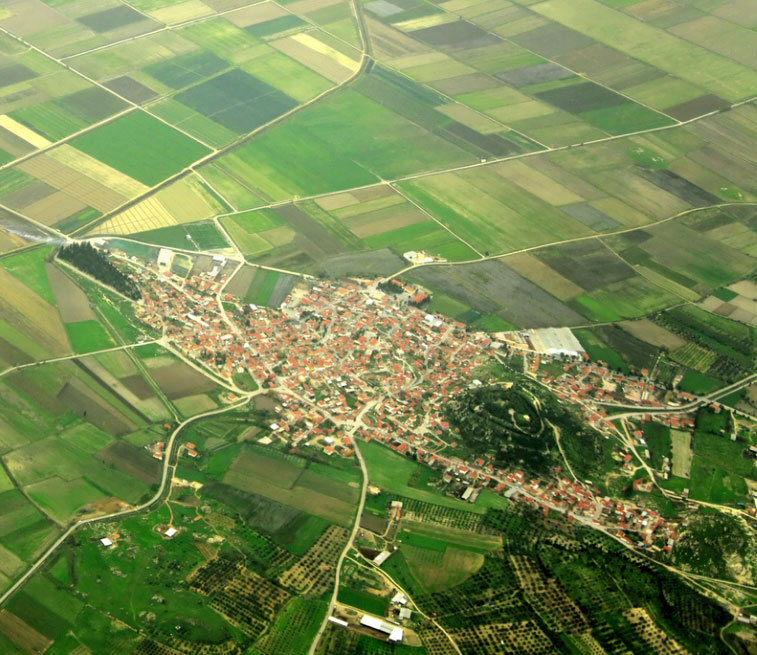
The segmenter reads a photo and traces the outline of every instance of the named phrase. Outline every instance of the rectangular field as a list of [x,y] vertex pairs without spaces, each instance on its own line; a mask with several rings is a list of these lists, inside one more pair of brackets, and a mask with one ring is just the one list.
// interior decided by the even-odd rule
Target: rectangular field
[[71,143],[76,148],[148,186],[153,186],[187,167],[197,160],[209,154],[210,150],[200,143],[193,140],[141,111],[136,110],[75,139]]

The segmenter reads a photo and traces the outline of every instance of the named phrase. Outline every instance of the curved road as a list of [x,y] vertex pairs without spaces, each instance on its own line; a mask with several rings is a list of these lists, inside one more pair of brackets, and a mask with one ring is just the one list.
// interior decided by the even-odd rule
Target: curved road
[[223,413],[242,406],[247,403],[252,394],[248,394],[241,400],[231,405],[206,412],[184,420],[174,430],[169,439],[163,466],[162,475],[159,489],[153,497],[142,505],[123,511],[83,520],[71,525],[37,560],[0,598],[1,607],[18,589],[26,583],[73,533],[82,527],[96,523],[120,519],[149,510],[161,502],[170,490],[172,475],[175,465],[171,463],[178,451],[179,443],[177,439],[182,430],[188,425],[200,419],[210,416]]

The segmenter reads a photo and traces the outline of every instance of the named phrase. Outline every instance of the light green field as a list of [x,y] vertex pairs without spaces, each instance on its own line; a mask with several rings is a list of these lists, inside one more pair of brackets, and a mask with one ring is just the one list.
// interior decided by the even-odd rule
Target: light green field
[[46,260],[52,253],[53,247],[39,247],[26,252],[10,256],[2,259],[2,265],[5,269],[48,302],[54,305],[56,301],[46,274],[44,265]]
[[95,356],[96,361],[98,362],[117,378],[121,378],[136,374],[138,370],[135,364],[126,352],[122,351],[114,351],[99,354]]
[[[217,166],[234,174],[236,178],[273,200],[280,200],[376,183],[378,176],[388,179],[409,173],[434,169],[471,161],[470,155],[354,91],[347,90],[333,96],[217,160]],[[401,150],[403,157],[396,157]]]
[[299,101],[304,102],[332,87],[333,83],[291,58],[271,48],[269,52],[262,57],[258,57],[241,66],[242,69]]
[[34,502],[56,520],[66,522],[77,509],[106,496],[102,492],[84,480],[80,479],[72,480],[63,480],[57,476],[24,488],[26,492]]
[[83,353],[92,352],[113,347],[115,344],[106,331],[99,322],[92,320],[64,324],[73,349],[78,353]]
[[0,468],[0,493],[7,491],[14,488],[14,484],[8,476],[4,469]]
[[548,242],[591,234],[590,229],[486,168],[482,168],[458,174],[443,174],[400,184],[402,189],[432,215],[446,225],[452,232],[482,252],[499,253],[537,245]]
[[206,147],[141,111],[134,111],[127,115],[110,122],[73,140],[72,145],[89,155],[149,186],[153,186],[183,169],[210,152]]
[[88,423],[81,423],[66,430],[59,435],[60,438],[74,446],[78,449],[88,454],[94,454],[105,447],[113,441],[113,437],[105,433],[95,426]]
[[370,482],[391,493],[442,506],[482,514],[486,512],[486,508],[477,506],[439,493],[411,487],[407,483],[419,464],[391,451],[388,447],[373,441],[360,445],[360,449],[366,462]]
[[757,84],[757,72],[705,49],[603,5],[593,0],[549,0],[545,2],[529,3],[531,10],[595,39],[638,59],[670,73],[731,101],[736,101],[753,94]]
[[208,181],[210,185],[238,210],[242,210],[255,207],[264,204],[262,198],[233,178],[230,172],[223,171],[215,166],[213,163],[202,168],[202,175]]

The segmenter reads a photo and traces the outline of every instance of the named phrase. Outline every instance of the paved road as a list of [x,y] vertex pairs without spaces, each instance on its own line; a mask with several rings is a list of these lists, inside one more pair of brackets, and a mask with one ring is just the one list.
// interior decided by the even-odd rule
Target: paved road
[[334,587],[331,597],[328,610],[314,639],[307,655],[314,655],[317,647],[328,624],[328,619],[333,613],[336,605],[340,582],[341,572],[344,560],[352,546],[360,526],[360,520],[364,510],[368,481],[368,473],[363,456],[360,451],[358,441],[354,436],[357,429],[362,426],[362,416],[370,409],[376,405],[379,401],[374,401],[365,405],[356,418],[353,428],[346,433],[352,438],[355,451],[362,473],[361,493],[357,511],[350,536],[341,553],[336,566]]
[[24,364],[20,364],[6,369],[0,372],[0,377],[2,377],[19,370],[51,363],[59,362],[86,357],[117,351],[134,348],[144,345],[159,343],[160,339],[152,339],[140,343],[132,344],[127,344],[80,354],[73,354],[44,360],[40,360]]
[[702,406],[722,398],[748,385],[757,380],[757,373],[747,376],[732,384],[704,396],[701,396],[691,402],[677,406],[652,407],[648,406],[631,405],[608,403],[597,403],[607,407],[617,407],[621,408],[636,409],[632,411],[609,415],[606,418],[613,421],[620,419],[633,418],[645,414],[657,415],[658,414],[674,414],[687,413]]

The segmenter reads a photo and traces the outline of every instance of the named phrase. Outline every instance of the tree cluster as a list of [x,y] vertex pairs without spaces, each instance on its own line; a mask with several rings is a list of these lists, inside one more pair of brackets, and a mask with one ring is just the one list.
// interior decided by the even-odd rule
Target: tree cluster
[[106,284],[129,298],[136,300],[141,299],[141,293],[137,284],[114,265],[105,254],[86,242],[64,245],[57,255],[83,272]]
[[542,422],[539,413],[527,397],[515,389],[505,390],[499,387],[486,387],[472,390],[450,402],[444,411],[451,426],[459,429],[461,441],[477,455],[494,454],[494,463],[496,467],[520,466],[534,473],[545,474],[554,464],[550,451],[555,442],[551,430],[541,430]]

